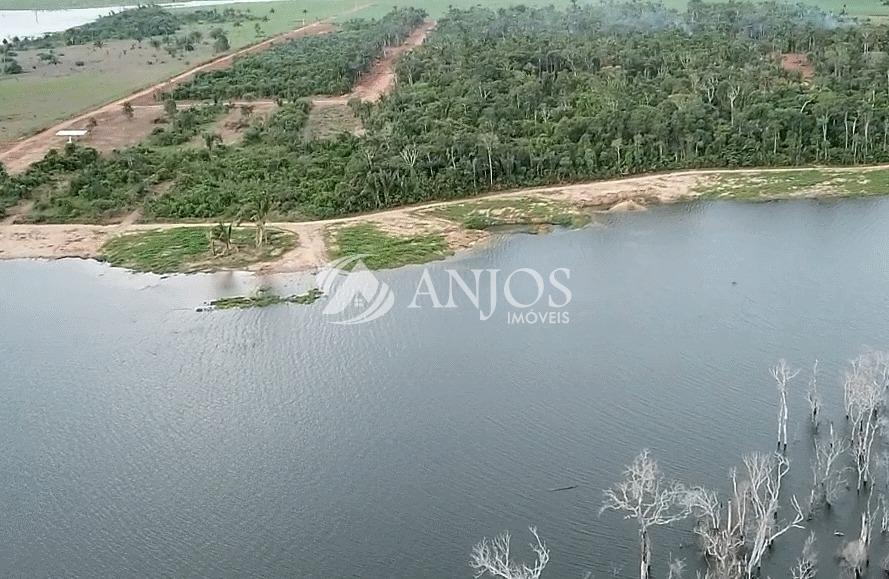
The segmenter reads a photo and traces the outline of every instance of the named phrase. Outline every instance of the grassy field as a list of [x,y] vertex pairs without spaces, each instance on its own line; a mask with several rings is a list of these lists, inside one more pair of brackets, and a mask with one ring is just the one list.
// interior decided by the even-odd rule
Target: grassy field
[[557,225],[579,227],[589,222],[589,215],[583,213],[571,205],[554,200],[535,197],[506,198],[491,198],[448,205],[427,210],[429,214],[454,221],[469,229],[484,229],[501,226],[526,225]]
[[114,41],[99,49],[89,46],[69,46],[57,52],[60,63],[55,65],[39,61],[36,55],[39,51],[21,51],[18,60],[27,72],[17,75],[0,76],[0,101],[3,105],[0,115],[0,142],[31,133],[90,108],[126,95],[137,89],[172,76],[187,68],[190,64],[209,59],[214,55],[209,45],[201,45],[185,59],[174,59],[162,51],[158,53],[149,47],[148,43],[134,49],[131,41]]
[[370,269],[389,269],[411,264],[418,264],[443,259],[452,254],[444,238],[440,235],[421,235],[405,237],[388,234],[375,225],[369,223],[336,228],[329,233],[329,249],[332,259],[348,256],[365,255],[363,262]]
[[[216,56],[207,34],[211,28],[220,27],[224,29],[233,51],[266,38],[302,26],[304,15],[310,21],[343,13],[354,6],[354,0],[310,0],[297,2],[277,2],[234,5],[237,9],[259,16],[268,16],[269,21],[260,23],[262,34],[257,35],[252,21],[238,27],[231,23],[183,27],[178,34],[182,35],[193,30],[204,32],[205,40],[192,52],[173,58],[163,50],[154,50],[146,40],[140,45],[130,40],[108,42],[102,49],[91,46],[65,46],[55,51],[59,61],[56,65],[42,60],[38,55],[46,50],[21,50],[16,58],[25,70],[21,75],[0,75],[0,143],[35,132],[83,111],[116,99],[175,75]],[[5,0],[0,0],[0,10]]]
[[252,263],[274,260],[296,244],[295,234],[270,228],[266,234],[267,242],[261,249],[255,246],[255,230],[251,228],[236,228],[233,233],[233,249],[222,255],[211,255],[208,235],[210,227],[194,226],[126,234],[109,240],[102,249],[103,259],[112,265],[137,271],[163,274],[208,271],[230,268],[241,268]]
[[343,132],[356,134],[361,131],[361,122],[347,105],[329,105],[327,106],[313,106],[307,121],[305,129],[305,136],[306,140],[317,139],[330,139],[336,137]]
[[781,171],[750,174],[725,174],[706,179],[706,184],[699,187],[697,192],[705,198],[716,199],[734,199],[754,201],[765,201],[779,199],[815,197],[819,198],[882,195],[889,194],[889,169],[864,169],[856,171],[840,171],[829,169],[810,169],[802,171]]

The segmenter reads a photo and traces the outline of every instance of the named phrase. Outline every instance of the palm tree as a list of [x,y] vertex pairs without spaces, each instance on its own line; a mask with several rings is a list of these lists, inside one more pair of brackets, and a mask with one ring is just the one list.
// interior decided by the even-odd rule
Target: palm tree
[[211,254],[215,256],[216,254],[216,244],[221,243],[224,249],[222,254],[224,255],[230,252],[233,247],[233,223],[225,224],[220,222],[210,230],[208,235],[210,244]]
[[253,196],[243,208],[241,212],[241,217],[254,223],[256,227],[256,248],[262,248],[265,242],[265,231],[268,220],[276,205],[267,191]]

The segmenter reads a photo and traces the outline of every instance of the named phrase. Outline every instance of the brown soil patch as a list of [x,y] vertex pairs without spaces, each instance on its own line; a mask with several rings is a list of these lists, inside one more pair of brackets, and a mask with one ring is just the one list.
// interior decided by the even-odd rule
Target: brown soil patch
[[[189,81],[198,73],[226,68],[232,65],[236,58],[266,50],[275,44],[303,36],[323,34],[332,31],[334,27],[328,19],[287,32],[200,65],[172,78],[56,125],[32,136],[14,143],[0,151],[0,160],[10,173],[20,173],[33,163],[43,158],[50,149],[59,147],[64,145],[65,140],[56,136],[57,131],[69,128],[85,128],[90,117],[95,117],[101,127],[103,117],[108,122],[116,117],[123,117],[122,107],[125,102],[131,102],[138,112],[140,106],[153,107],[156,103],[156,96],[168,91],[178,85]],[[112,132],[108,131],[108,147],[119,148],[138,141],[129,138],[113,139]],[[134,126],[132,131],[124,131],[135,136],[138,132]],[[97,137],[101,141],[102,137]]]
[[15,206],[8,209],[7,211],[7,215],[0,223],[4,225],[10,225],[15,223],[28,214],[34,206],[35,202],[32,200],[23,200]]
[[382,59],[376,62],[370,71],[359,82],[351,93],[337,97],[320,97],[312,99],[312,107],[306,128],[306,139],[322,139],[331,137],[344,131],[359,136],[365,134],[360,122],[348,107],[348,102],[354,97],[366,102],[375,102],[394,88],[397,79],[394,69],[395,64],[402,55],[418,46],[422,45],[428,35],[436,27],[436,21],[425,21],[400,46],[387,48]]
[[387,49],[383,57],[359,83],[353,92],[353,96],[356,96],[367,102],[375,102],[394,87],[396,80],[394,69],[394,64],[402,55],[418,46],[422,45],[428,35],[436,26],[436,21],[426,21],[407,38],[400,46]]
[[425,22],[419,27],[399,46],[387,48],[382,59],[376,62],[372,68],[359,82],[351,93],[337,97],[320,97],[312,100],[314,106],[325,106],[346,105],[351,98],[358,98],[366,102],[376,102],[394,87],[396,80],[394,69],[395,62],[404,54],[423,44],[427,36],[438,24],[434,21],[430,20]]
[[780,55],[780,65],[784,70],[791,71],[798,71],[804,80],[811,80],[815,75],[814,67],[805,53],[785,53]]
[[343,132],[348,132],[360,137],[364,132],[361,121],[354,114],[347,104],[342,102],[334,103],[313,103],[305,129],[305,136],[307,140],[332,138]]
[[[227,112],[213,124],[209,126],[193,139],[190,144],[195,147],[205,147],[203,132],[217,133],[221,138],[223,144],[230,145],[238,143],[241,139],[245,130],[255,124],[267,120],[279,106],[273,101],[232,102]],[[251,113],[245,114],[241,107],[249,107]]]
[[[96,119],[97,125],[90,130],[87,136],[78,141],[83,144],[103,152],[110,152],[116,149],[122,149],[136,144],[148,136],[157,125],[156,121],[164,116],[163,106],[158,105],[149,106],[135,106],[132,119],[125,117],[122,107],[115,110],[106,108],[87,118],[85,123],[71,123],[67,128],[76,129],[88,127],[90,118]],[[65,142],[64,138],[57,137],[57,146],[61,147]]]
[[611,207],[608,211],[610,213],[622,213],[639,211],[643,211],[647,209],[645,206],[631,199],[629,200],[621,201]]

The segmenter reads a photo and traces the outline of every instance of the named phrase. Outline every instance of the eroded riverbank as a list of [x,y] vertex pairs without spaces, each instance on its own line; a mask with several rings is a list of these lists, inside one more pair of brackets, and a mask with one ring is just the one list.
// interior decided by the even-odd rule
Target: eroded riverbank
[[[685,171],[569,185],[523,189],[458,200],[433,203],[335,219],[305,222],[276,222],[267,225],[296,234],[296,246],[272,261],[244,265],[241,269],[275,273],[312,271],[329,261],[337,231],[359,225],[371,225],[396,238],[423,235],[440,237],[450,253],[471,248],[490,237],[490,228],[502,225],[563,225],[575,219],[581,221],[596,213],[640,210],[653,204],[665,204],[702,199],[738,199],[752,201],[784,199],[878,195],[889,191],[889,165],[862,167],[761,169]],[[120,235],[157,229],[163,230],[186,226],[194,223],[138,223],[138,215],[119,224],[108,225],[0,223],[0,259],[42,258],[55,259],[70,257],[102,259],[104,243]]]

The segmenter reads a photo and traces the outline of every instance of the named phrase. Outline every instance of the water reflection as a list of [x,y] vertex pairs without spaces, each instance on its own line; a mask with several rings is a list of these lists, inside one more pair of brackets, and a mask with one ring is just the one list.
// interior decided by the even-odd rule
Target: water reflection
[[[407,309],[423,268],[379,273],[398,298],[395,309],[372,325],[344,327],[327,323],[322,304],[204,313],[193,311],[200,302],[224,295],[243,295],[268,284],[281,294],[302,293],[312,276],[263,276],[231,272],[193,276],[141,276],[81,261],[0,262],[0,504],[0,574],[12,576],[128,576],[471,577],[467,556],[476,540],[510,528],[518,539],[534,523],[552,549],[551,577],[633,576],[637,554],[635,529],[617,516],[597,516],[603,493],[640,449],[649,447],[670,477],[727,491],[729,470],[748,452],[774,449],[776,394],[768,369],[780,356],[805,369],[817,358],[826,418],[843,424],[841,378],[846,362],[867,346],[889,346],[889,243],[889,199],[862,199],[839,203],[707,204],[660,207],[645,213],[603,216],[599,226],[538,236],[512,235],[459,259],[459,268],[571,268],[571,324],[556,326],[508,326],[499,315],[483,323],[474,309]],[[803,501],[809,490],[811,449],[804,380],[790,393],[790,487]],[[831,512],[816,521],[823,577],[838,576],[834,556],[846,536],[857,535],[856,507],[863,501],[852,489]],[[659,577],[669,554],[696,561],[688,526],[654,531],[654,555]],[[798,531],[783,537],[768,558],[764,576],[785,577],[807,533]],[[869,576],[877,577],[882,546],[876,539]],[[430,264],[433,277],[455,263]]]

